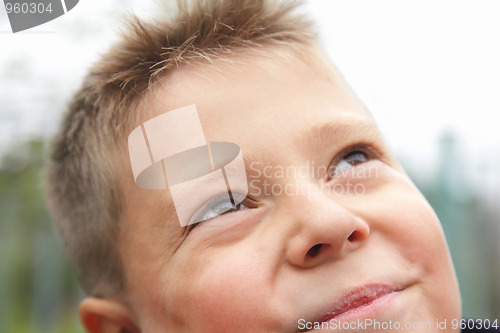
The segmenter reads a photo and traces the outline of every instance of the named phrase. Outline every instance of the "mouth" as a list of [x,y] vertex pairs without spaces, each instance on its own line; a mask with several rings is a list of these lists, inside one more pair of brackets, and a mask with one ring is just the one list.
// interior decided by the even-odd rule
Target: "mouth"
[[316,319],[312,323],[321,323],[330,322],[331,320],[342,321],[350,321],[363,316],[367,316],[386,306],[406,288],[391,284],[379,283],[360,286],[346,293]]
[[348,313],[353,315],[357,314],[361,315],[361,312],[372,312],[369,310],[377,310],[373,307],[376,305],[382,306],[383,301],[388,301],[399,294],[403,289],[395,286],[384,284],[375,284],[373,285],[369,285],[358,288],[349,292],[336,302],[327,312],[322,318],[322,322],[333,319],[346,319]]

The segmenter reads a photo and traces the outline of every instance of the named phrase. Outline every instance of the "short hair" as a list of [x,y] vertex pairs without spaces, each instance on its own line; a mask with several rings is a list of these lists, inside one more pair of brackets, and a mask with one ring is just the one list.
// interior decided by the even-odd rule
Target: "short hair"
[[315,35],[309,21],[297,11],[298,1],[237,0],[178,0],[175,14],[145,21],[132,17],[118,42],[91,67],[80,89],[74,96],[53,143],[47,177],[47,190],[48,204],[57,228],[74,264],[85,293],[98,297],[118,296],[125,290],[126,284],[122,270],[122,262],[117,249],[118,236],[123,205],[123,196],[113,162],[118,160],[117,147],[121,147],[125,141],[125,130],[134,118],[141,98],[167,73],[175,70],[183,64],[210,62],[219,58],[230,58],[233,53],[241,50],[260,49],[264,46],[274,46],[297,50],[309,50],[315,43]]

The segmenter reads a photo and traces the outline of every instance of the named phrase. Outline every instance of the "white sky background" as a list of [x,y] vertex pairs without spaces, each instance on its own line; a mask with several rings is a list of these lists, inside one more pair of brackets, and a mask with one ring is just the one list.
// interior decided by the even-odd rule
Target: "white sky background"
[[[373,113],[391,146],[415,170],[429,171],[436,160],[439,138],[445,130],[457,134],[462,162],[477,171],[487,164],[487,169],[498,175],[500,168],[500,1],[492,0],[467,1],[453,0],[345,0],[341,1],[311,0],[306,9],[318,23],[323,44],[354,89]],[[109,44],[116,34],[123,12],[128,9],[141,13],[151,13],[154,1],[80,0],[79,4],[67,14],[51,22],[22,33],[11,34],[4,7],[0,4],[0,153],[16,142],[41,133],[48,135],[55,129],[64,105],[79,85],[86,68]]]
[[357,0],[345,1],[313,1],[310,8],[319,20],[325,46],[348,80],[374,114],[386,137],[399,155],[425,169],[428,159],[435,159],[437,143],[443,132],[450,131],[456,134],[465,163],[484,163],[487,158],[490,164],[496,164],[497,174],[500,169],[500,16],[500,1],[421,0],[417,1],[386,0],[372,1]]

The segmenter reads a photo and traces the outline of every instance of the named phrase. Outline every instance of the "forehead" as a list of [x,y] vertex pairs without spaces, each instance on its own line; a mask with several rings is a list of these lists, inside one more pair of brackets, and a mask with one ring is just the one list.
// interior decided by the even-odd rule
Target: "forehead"
[[304,60],[297,56],[285,56],[273,57],[239,58],[235,63],[207,65],[192,65],[173,72],[158,86],[148,100],[144,120],[187,105],[196,105],[207,141],[229,141],[243,146],[251,141],[256,142],[256,133],[263,140],[282,138],[310,127],[318,127],[325,123],[336,123],[340,129],[341,125],[360,121],[373,124],[371,116],[335,69],[324,62]]

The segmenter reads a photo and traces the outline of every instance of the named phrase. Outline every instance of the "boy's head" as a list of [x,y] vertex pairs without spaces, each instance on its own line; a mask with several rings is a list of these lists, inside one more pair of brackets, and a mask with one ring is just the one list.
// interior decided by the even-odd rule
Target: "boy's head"
[[[88,298],[81,305],[81,318],[89,332],[115,332],[121,328],[131,332],[297,332],[315,328],[314,323],[374,318],[383,323],[429,323],[432,331],[437,331],[435,321],[460,317],[458,287],[440,224],[429,205],[408,178],[384,142],[369,113],[318,49],[308,23],[295,12],[293,5],[263,1],[197,1],[191,6],[181,6],[177,18],[149,23],[135,21],[119,43],[94,66],[74,100],[55,143],[49,177],[49,200],[58,228],[72,256]],[[245,201],[224,213],[228,204],[202,186],[192,194],[205,201],[194,214],[213,217],[207,221],[181,228],[169,190],[147,190],[135,185],[127,143],[129,133],[148,120],[172,110],[195,104],[207,142],[231,142],[240,146],[244,159],[249,192]],[[368,332],[374,327],[350,327]]]

